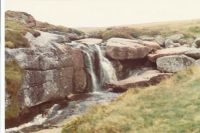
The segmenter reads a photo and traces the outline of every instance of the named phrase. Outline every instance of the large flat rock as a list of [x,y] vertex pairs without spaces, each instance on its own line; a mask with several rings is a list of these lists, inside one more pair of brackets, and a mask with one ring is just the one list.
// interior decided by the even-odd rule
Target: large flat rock
[[107,41],[106,50],[106,55],[111,58],[117,60],[137,59],[140,59],[146,57],[153,48],[152,47],[152,46],[155,47],[155,44],[151,43],[147,42],[149,41],[144,42],[144,43],[137,40],[126,39],[118,38],[112,38]]
[[132,76],[128,78],[123,80],[117,81],[115,83],[111,84],[107,84],[106,87],[109,91],[117,92],[121,92],[125,91],[130,88],[133,87],[143,87],[151,85],[154,85],[167,78],[170,77],[171,74],[169,73],[162,73],[157,70],[149,70],[147,71],[146,71],[141,74],[136,76]]
[[148,57],[149,60],[153,62],[156,62],[157,59],[164,56],[177,55],[185,54],[185,53],[193,50],[196,48],[182,47],[178,47],[174,48],[169,48],[158,50],[154,53],[153,54],[149,54]]

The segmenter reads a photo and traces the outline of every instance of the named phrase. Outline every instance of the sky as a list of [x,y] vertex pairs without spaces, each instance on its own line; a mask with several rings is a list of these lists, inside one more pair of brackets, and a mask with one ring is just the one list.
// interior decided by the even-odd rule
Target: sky
[[165,21],[195,19],[200,18],[200,10],[199,6],[200,4],[200,0],[6,0],[6,10],[22,11],[27,12],[31,14],[38,20],[48,22],[57,25],[61,25],[71,27],[99,27],[112,26],[132,24],[144,23]]

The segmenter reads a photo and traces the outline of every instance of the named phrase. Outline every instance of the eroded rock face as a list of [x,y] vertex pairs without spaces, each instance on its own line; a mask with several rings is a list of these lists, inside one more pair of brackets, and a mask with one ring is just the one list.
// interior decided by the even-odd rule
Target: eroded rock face
[[[42,41],[44,44],[40,46],[35,45],[35,47],[29,48],[6,49],[6,60],[15,59],[24,72],[23,82],[22,86],[20,90],[20,101],[21,107],[29,107],[37,105],[44,102],[50,101],[56,99],[61,99],[66,98],[68,94],[73,93],[78,93],[87,92],[88,88],[87,77],[87,73],[84,67],[85,67],[84,62],[84,58],[82,52],[78,49],[72,48],[69,46],[63,44],[59,44],[54,41],[48,42],[50,41]],[[35,43],[37,42],[35,39]],[[40,35],[43,36],[43,34]],[[34,43],[31,44],[34,45]]]
[[148,71],[143,71],[145,72],[138,74],[140,75],[134,75],[126,79],[118,81],[112,84],[108,84],[105,86],[109,91],[118,92],[122,92],[127,90],[128,88],[135,87],[140,86],[138,87],[143,87],[151,85],[154,85],[158,83],[162,80],[167,78],[170,77],[171,74],[169,73],[162,73],[157,70],[146,70]]
[[151,50],[152,49],[148,47],[141,44],[136,40],[125,39],[119,38],[112,38],[108,40],[106,48],[106,55],[111,58],[114,59],[119,60],[136,59],[140,59],[146,57],[147,55]]
[[177,72],[186,68],[192,65],[195,61],[194,59],[184,55],[172,55],[170,56],[166,56],[158,58],[156,62],[157,66],[157,69],[161,71],[168,72]]

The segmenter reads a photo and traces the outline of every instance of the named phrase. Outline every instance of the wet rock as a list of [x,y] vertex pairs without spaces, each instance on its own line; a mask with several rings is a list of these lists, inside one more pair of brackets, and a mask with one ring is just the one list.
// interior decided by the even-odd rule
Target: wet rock
[[139,75],[135,76],[132,76],[126,79],[118,81],[112,84],[106,84],[105,87],[106,89],[107,87],[108,91],[117,92],[123,92],[130,88],[135,87],[145,87],[150,85],[154,85],[167,78],[170,77],[171,74],[169,73],[162,73],[156,70],[148,70],[144,72]]
[[158,58],[156,62],[157,65],[157,69],[164,72],[177,72],[186,68],[192,65],[195,61],[194,59],[184,55],[172,55],[170,56],[166,56]]
[[158,58],[165,56],[174,55],[180,55],[185,53],[185,52],[193,50],[195,48],[182,47],[179,47],[175,48],[169,48],[158,50],[154,53],[148,55],[148,59],[153,62],[155,62],[157,59]]
[[53,105],[48,111],[47,111],[45,115],[47,115],[48,118],[50,118],[54,116],[60,108],[61,106],[58,104]]
[[113,66],[116,71],[117,80],[118,79],[120,79],[124,77],[124,73],[126,72],[123,72],[123,68],[124,68],[121,62],[116,60],[112,60],[112,64]]
[[140,59],[146,57],[147,55],[151,50],[150,48],[141,44],[139,44],[137,40],[124,39],[120,38],[112,38],[108,40],[106,48],[106,55],[111,58],[114,59],[118,60],[135,59]]

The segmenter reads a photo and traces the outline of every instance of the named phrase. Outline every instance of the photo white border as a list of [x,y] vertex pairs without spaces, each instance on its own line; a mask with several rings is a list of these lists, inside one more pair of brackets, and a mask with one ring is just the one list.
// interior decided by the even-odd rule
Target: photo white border
[[3,0],[1,0],[1,36],[0,53],[0,133],[4,133],[5,131],[5,1]]

